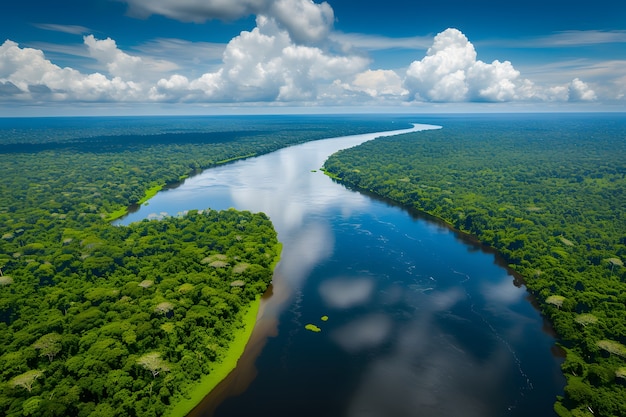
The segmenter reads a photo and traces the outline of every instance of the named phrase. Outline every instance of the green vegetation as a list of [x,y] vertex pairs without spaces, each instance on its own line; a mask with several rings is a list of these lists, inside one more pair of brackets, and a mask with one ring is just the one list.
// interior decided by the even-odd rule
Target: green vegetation
[[[234,366],[250,331],[248,311],[257,311],[249,307],[267,287],[272,278],[272,265],[281,252],[271,224],[266,215],[232,210],[220,211],[192,211],[184,216],[117,227],[96,221],[86,230],[71,228],[52,229],[53,235],[40,236],[47,244],[35,252],[29,251],[10,261],[14,282],[3,288],[0,334],[4,349],[2,357],[2,380],[10,382],[0,398],[4,415],[22,415],[27,400],[35,396],[40,397],[38,415],[44,410],[51,415],[93,415],[101,410],[112,415],[161,415],[173,404],[197,392],[192,390],[207,376],[221,378]],[[224,267],[217,268],[201,261],[210,255],[222,255]],[[250,265],[245,271],[233,272],[234,261]],[[234,276],[245,285],[231,286]]]
[[623,116],[583,115],[551,115],[527,117],[517,115],[510,117],[435,119],[426,122],[445,125],[442,130],[421,132],[375,140],[335,154],[323,166],[329,175],[352,187],[392,200],[406,207],[436,216],[455,228],[473,235],[486,244],[497,249],[508,262],[525,280],[527,288],[536,296],[543,314],[551,320],[567,355],[562,367],[567,380],[564,397],[556,399],[555,409],[560,416],[626,416],[626,391],[623,374],[626,362],[626,269],[623,265],[626,255],[626,121]]
[[392,122],[290,118],[200,118],[189,132],[187,119],[100,119],[38,119],[0,120],[0,163],[3,172],[0,184],[0,345],[0,415],[9,416],[175,416],[185,414],[207,391],[213,386],[234,366],[251,332],[259,295],[266,290],[282,248],[266,215],[235,211],[193,210],[183,216],[140,222],[127,226],[113,226],[108,222],[125,214],[128,206],[144,202],[157,191],[203,169],[302,142],[331,136],[389,129]]
[[239,359],[243,353],[254,328],[261,300],[259,296],[248,309],[243,318],[242,326],[237,328],[233,332],[233,337],[220,363],[214,363],[210,370],[210,373],[202,376],[199,382],[187,394],[185,398],[180,400],[172,407],[167,411],[166,416],[185,416],[214,388],[235,368]]

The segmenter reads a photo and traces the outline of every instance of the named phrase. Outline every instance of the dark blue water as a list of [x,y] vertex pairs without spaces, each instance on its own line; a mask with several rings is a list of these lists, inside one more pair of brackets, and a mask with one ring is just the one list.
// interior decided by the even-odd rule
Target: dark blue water
[[[121,223],[205,208],[263,211],[271,218],[284,245],[282,259],[276,270],[272,296],[267,298],[250,346],[232,376],[191,415],[242,416],[255,415],[288,416],[460,416],[469,417],[553,415],[552,404],[565,385],[559,369],[560,360],[550,353],[555,343],[537,311],[531,305],[524,288],[514,285],[514,277],[498,264],[496,256],[435,222],[413,216],[405,210],[343,188],[318,171],[327,156],[339,149],[355,145],[378,135],[363,135],[308,143],[207,171],[186,181],[182,186],[159,194]],[[308,323],[322,328],[318,333],[304,329]]]

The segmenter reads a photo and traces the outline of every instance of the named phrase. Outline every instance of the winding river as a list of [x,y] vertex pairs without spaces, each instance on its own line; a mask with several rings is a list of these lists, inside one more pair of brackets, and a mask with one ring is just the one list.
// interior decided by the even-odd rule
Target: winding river
[[[442,225],[343,187],[318,171],[329,154],[377,137],[437,127],[417,124],[413,129],[343,137],[310,142],[209,170],[186,180],[180,187],[163,191],[119,223],[125,223],[202,208],[262,211],[270,217],[284,246],[271,290],[266,295],[253,336],[236,370],[193,411],[191,416],[233,416],[416,417],[461,416],[465,417],[552,416],[554,398],[562,393],[564,381],[559,368],[561,359],[553,354],[555,340],[549,328],[532,305],[526,291],[502,265],[494,254]],[[305,329],[307,323],[319,327],[319,333]]]

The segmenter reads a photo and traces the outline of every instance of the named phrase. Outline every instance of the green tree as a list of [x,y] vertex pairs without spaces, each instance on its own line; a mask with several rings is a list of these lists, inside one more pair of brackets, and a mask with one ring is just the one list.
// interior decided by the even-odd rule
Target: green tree
[[54,358],[62,349],[62,338],[60,334],[54,333],[50,333],[41,337],[33,344],[33,348],[34,348],[40,351],[40,356],[47,356],[50,362],[52,362]]
[[43,371],[39,370],[30,370],[20,375],[16,376],[10,380],[10,384],[14,387],[21,387],[25,389],[31,393],[34,382],[43,375]]
[[145,369],[151,372],[154,379],[162,372],[166,372],[170,371],[170,367],[168,363],[161,358],[161,354],[158,352],[152,352],[142,355],[138,360],[137,358],[137,363]]

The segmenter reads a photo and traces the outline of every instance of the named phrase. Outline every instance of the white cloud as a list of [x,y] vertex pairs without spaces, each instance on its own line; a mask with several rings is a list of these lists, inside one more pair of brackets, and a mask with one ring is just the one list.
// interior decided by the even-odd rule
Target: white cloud
[[85,44],[88,48],[90,55],[98,61],[106,66],[108,72],[112,75],[131,79],[136,77],[143,64],[141,58],[129,55],[118,49],[115,41],[110,38],[103,40],[98,40],[92,35],[88,35],[83,38]]
[[19,93],[13,94],[14,99],[22,99],[56,101],[74,100],[83,101],[110,101],[136,99],[141,95],[139,86],[135,83],[122,81],[119,77],[110,79],[99,73],[85,75],[71,68],[62,68],[52,63],[46,59],[42,51],[30,48],[20,48],[17,43],[7,40],[0,47],[0,82],[6,86],[10,83],[19,89]]
[[310,0],[275,0],[270,2],[270,6],[267,13],[272,17],[281,25],[285,27],[290,34],[293,40],[298,43],[305,43],[318,42],[326,39],[333,25],[334,19],[334,13],[329,4],[325,2],[317,4]]
[[230,41],[223,54],[223,64],[219,70],[212,73],[207,73],[189,83],[190,91],[169,88],[170,82],[159,82],[155,91],[158,95],[172,99],[176,97],[182,100],[232,101],[236,102],[281,101],[287,102],[316,100],[318,96],[318,89],[323,88],[324,84],[331,84],[338,79],[350,78],[367,66],[368,61],[361,57],[332,55],[317,47],[294,44],[288,32],[284,30],[271,18],[258,15],[256,28],[249,32],[245,31]]
[[597,99],[596,93],[584,82],[577,78],[575,78],[569,85],[569,101],[592,101]]
[[419,101],[451,102],[472,101],[508,101],[521,98],[519,93],[532,94],[528,89],[517,90],[520,73],[507,61],[503,62],[495,61],[489,65],[476,59],[477,55],[475,49],[463,33],[456,29],[448,29],[436,35],[433,45],[428,49],[427,54],[422,60],[413,62],[407,70],[405,83],[414,98]]
[[90,29],[83,26],[75,25],[71,25],[49,24],[43,23],[39,24],[35,23],[34,26],[40,29],[45,30],[66,33],[77,35],[80,35],[84,33],[90,32]]
[[600,31],[602,30],[571,30],[554,33],[548,36],[514,40],[496,41],[488,42],[492,45],[501,45],[507,47],[542,48],[565,47],[574,47],[603,44],[616,43],[626,43],[626,30]]
[[151,59],[145,59],[138,56],[130,55],[120,50],[117,46],[115,41],[110,38],[103,40],[98,40],[92,35],[88,35],[83,38],[84,42],[88,49],[90,56],[105,66],[107,71],[110,75],[128,80],[143,80],[155,77],[155,75],[160,76],[165,72],[171,71],[177,69],[177,65],[168,61]]
[[351,84],[348,88],[357,91],[363,92],[372,97],[387,96],[404,96],[408,94],[408,92],[402,85],[402,80],[398,74],[391,70],[367,70],[367,71],[357,74]]
[[[515,70],[509,61],[501,62],[495,60],[491,64],[487,64],[481,61],[476,62],[468,68],[468,76],[470,87],[470,97],[478,99],[484,99],[488,101],[509,101],[513,100],[519,96],[516,83],[520,75],[519,71]],[[531,92],[530,94],[523,97],[533,96]]]
[[409,67],[406,73],[405,85],[409,90],[413,99],[417,101],[450,102],[482,102],[541,101],[553,102],[558,101],[588,101],[597,99],[595,92],[586,84],[577,78],[568,85],[557,85],[542,88],[531,81],[520,77],[520,72],[508,61],[501,62],[495,59],[492,63],[486,63],[477,59],[477,54],[471,42],[458,29],[447,29],[436,36],[432,47],[428,49],[426,56],[419,61],[414,61]]

